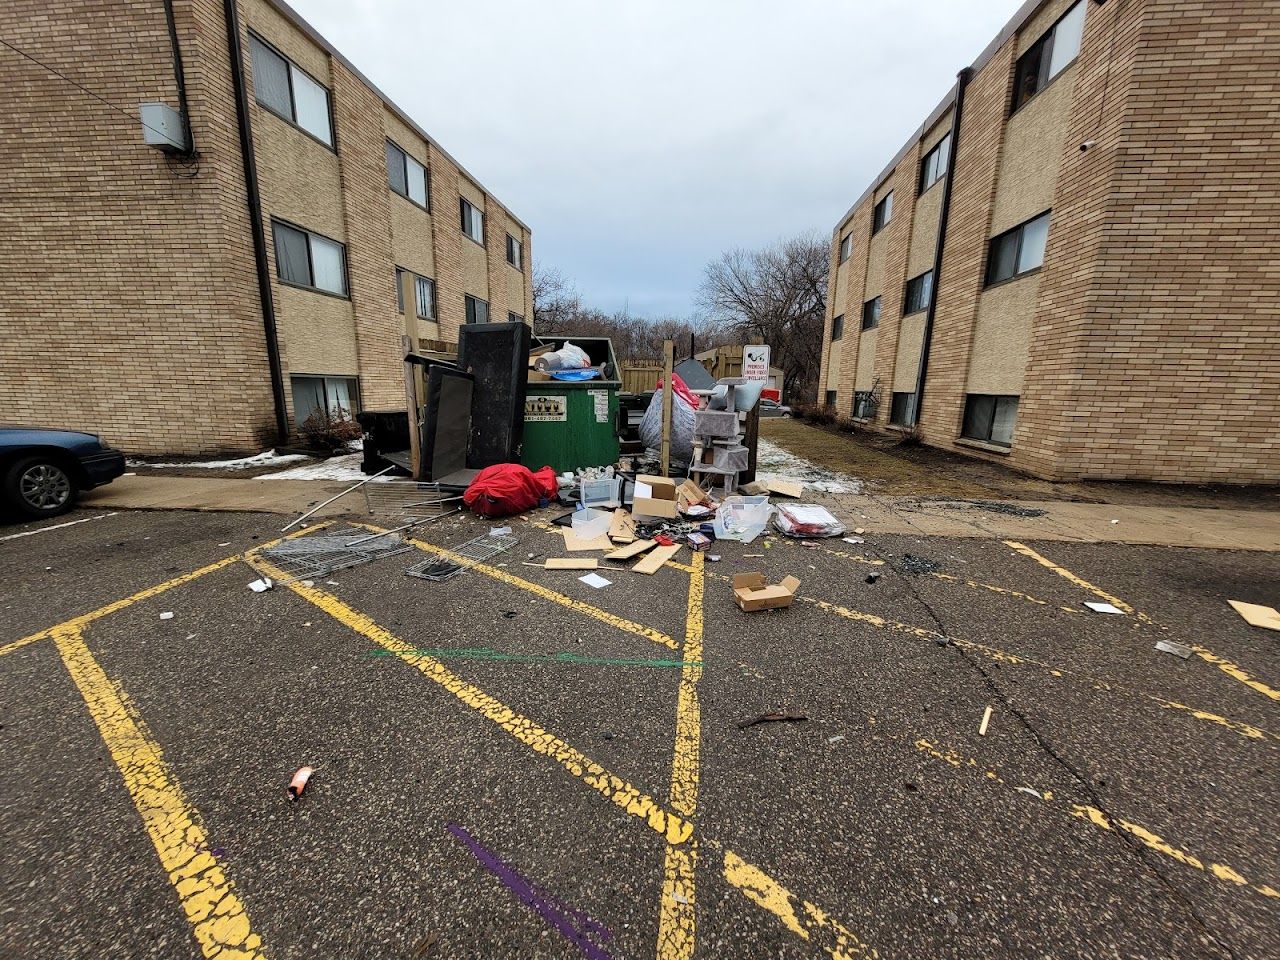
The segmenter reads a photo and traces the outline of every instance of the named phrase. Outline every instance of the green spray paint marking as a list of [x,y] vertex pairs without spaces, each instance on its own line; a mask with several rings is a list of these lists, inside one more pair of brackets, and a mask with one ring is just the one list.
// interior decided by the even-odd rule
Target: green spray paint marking
[[636,666],[654,668],[704,667],[703,661],[693,661],[657,659],[588,657],[569,652],[563,652],[552,655],[541,655],[509,653],[486,648],[410,648],[401,650],[380,649],[371,651],[366,656],[393,656],[420,655],[443,660],[480,660],[496,662],[535,663],[556,663],[576,665]]

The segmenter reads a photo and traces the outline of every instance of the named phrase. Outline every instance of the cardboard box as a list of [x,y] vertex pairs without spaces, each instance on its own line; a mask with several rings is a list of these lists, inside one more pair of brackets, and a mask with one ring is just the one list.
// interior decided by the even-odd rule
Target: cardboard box
[[763,574],[758,572],[736,574],[732,582],[736,604],[744,611],[751,612],[760,610],[784,608],[790,606],[800,585],[800,581],[796,577],[788,575],[779,584],[771,585],[767,584]]
[[702,505],[708,500],[708,495],[697,483],[690,479],[685,479],[677,488],[677,506],[681,512],[686,512],[691,506]]
[[650,475],[637,475],[632,511],[633,515],[671,519],[678,518],[676,482],[672,479]]

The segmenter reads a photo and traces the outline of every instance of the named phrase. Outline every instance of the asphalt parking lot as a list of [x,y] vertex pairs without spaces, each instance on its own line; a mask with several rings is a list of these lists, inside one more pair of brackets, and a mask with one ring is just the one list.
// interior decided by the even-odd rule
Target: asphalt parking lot
[[[599,591],[564,573],[526,566],[527,554],[560,555],[547,512],[512,520],[518,546],[444,584],[404,577],[410,562],[483,533],[490,523],[450,519],[425,527],[413,552],[256,595],[246,585],[269,568],[251,552],[280,535],[281,518],[262,514],[79,510],[51,529],[0,527],[0,837],[0,955],[19,957],[864,957],[1274,957],[1280,954],[1280,675],[1276,634],[1250,627],[1225,604],[1228,598],[1275,604],[1278,553],[867,535],[865,544],[722,544],[716,564],[684,551],[653,577],[620,571]],[[734,606],[727,578],[746,569],[801,578],[800,597],[785,611],[744,614]],[[289,801],[284,785],[304,763],[317,769],[300,802]],[[1161,638],[1193,646],[1188,660],[1152,649]],[[773,710],[806,719],[738,725]],[[1123,615],[1091,613],[1083,601],[1115,602]]]

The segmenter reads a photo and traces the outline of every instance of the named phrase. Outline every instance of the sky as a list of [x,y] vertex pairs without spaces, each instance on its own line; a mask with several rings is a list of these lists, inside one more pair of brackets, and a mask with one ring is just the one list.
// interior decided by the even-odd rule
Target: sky
[[364,0],[289,0],[296,9],[533,231],[533,260],[569,278],[588,305],[650,317],[691,314],[705,265],[732,247],[755,248],[810,230],[828,238],[836,223],[951,88],[958,70],[972,62],[1015,12],[1021,0]]

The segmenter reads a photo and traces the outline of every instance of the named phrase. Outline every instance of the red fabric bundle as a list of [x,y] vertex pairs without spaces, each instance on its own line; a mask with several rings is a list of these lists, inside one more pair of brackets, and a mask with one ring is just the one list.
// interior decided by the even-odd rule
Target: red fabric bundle
[[520,513],[555,498],[557,490],[556,475],[549,465],[535,472],[520,464],[495,464],[480,471],[464,493],[463,502],[476,514],[487,517],[498,517]]

